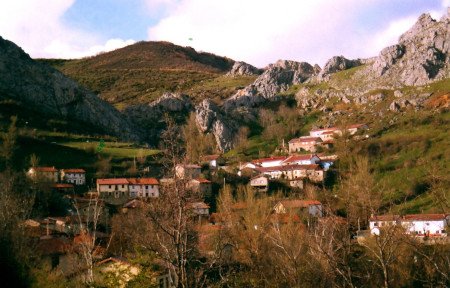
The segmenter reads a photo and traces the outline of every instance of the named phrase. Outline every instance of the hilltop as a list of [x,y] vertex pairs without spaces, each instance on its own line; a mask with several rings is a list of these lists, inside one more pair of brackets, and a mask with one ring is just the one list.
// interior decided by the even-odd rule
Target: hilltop
[[234,60],[209,53],[197,52],[193,48],[178,46],[168,42],[138,42],[138,43],[110,52],[87,58],[77,60],[45,59],[39,60],[51,65],[78,82],[98,94],[103,99],[122,109],[130,104],[145,103],[151,102],[166,92],[187,92],[194,97],[201,94],[207,93],[211,96],[223,97],[223,94],[230,95],[235,91],[234,87],[248,84],[253,78],[245,75],[239,79],[229,79],[222,76],[232,68]]

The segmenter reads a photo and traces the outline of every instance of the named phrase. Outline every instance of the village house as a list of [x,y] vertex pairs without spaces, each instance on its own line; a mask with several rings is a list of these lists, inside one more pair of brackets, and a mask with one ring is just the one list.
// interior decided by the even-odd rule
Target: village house
[[255,170],[264,175],[268,175],[270,179],[282,179],[289,180],[308,179],[314,182],[320,182],[324,180],[324,172],[318,164],[302,165],[295,164],[293,165],[286,165],[274,167],[260,168],[256,168]]
[[207,163],[210,169],[216,169],[218,168],[220,164],[224,164],[224,161],[220,155],[217,154],[213,155],[206,155],[200,158],[202,163]]
[[405,228],[407,233],[418,236],[441,237],[446,237],[448,232],[447,230],[450,222],[450,214],[408,214],[403,216],[395,215],[384,215],[372,216],[369,220],[369,228],[372,235],[379,235],[383,227],[395,225],[400,225]]
[[85,185],[86,183],[86,174],[85,170],[81,169],[61,169],[61,179],[63,182],[70,183],[76,185]]
[[302,155],[294,155],[287,157],[286,158],[286,159],[281,162],[281,165],[307,165],[316,164],[320,163],[321,159],[315,154],[306,154]]
[[29,178],[36,182],[44,182],[57,183],[59,178],[58,175],[58,171],[59,170],[54,167],[33,167],[28,170],[27,174]]
[[[335,127],[331,127],[329,128],[319,129],[315,129],[310,131],[310,136],[313,137],[319,137],[325,142],[333,142],[334,138],[335,138],[342,135],[343,134],[342,129]],[[367,130],[368,126],[365,124],[351,124],[353,125],[345,126],[343,129],[348,132],[348,134],[353,136],[354,135],[359,132],[363,130]]]
[[309,216],[316,217],[323,217],[323,207],[320,201],[314,200],[287,199],[286,200],[282,200],[277,203],[273,208],[274,212],[278,214],[294,213],[297,214],[303,213],[304,210]]
[[196,178],[191,180],[187,183],[187,187],[195,192],[197,192],[203,196],[204,197],[210,197],[212,194],[212,185],[211,181],[208,180],[203,178]]
[[177,164],[175,168],[175,176],[181,179],[189,179],[198,178],[201,174],[201,168],[199,165],[191,164]]
[[51,185],[52,190],[58,192],[62,194],[73,194],[74,192],[74,186],[73,184],[61,183],[55,183]]
[[267,176],[263,175],[259,175],[250,179],[250,185],[258,192],[267,192],[268,190],[269,184],[269,180]]
[[199,224],[210,221],[209,220],[209,210],[210,206],[204,202],[202,201],[198,201],[200,202],[196,202],[188,203],[187,207],[191,212],[193,214],[191,214],[194,218],[198,219]]
[[97,179],[97,191],[100,197],[105,198],[117,198],[128,197],[129,195],[129,187],[128,189],[129,181],[125,178],[109,178],[105,179]]
[[295,138],[293,139],[288,142],[289,146],[289,153],[292,153],[304,151],[308,151],[315,152],[318,145],[320,145],[322,141],[323,140],[319,137],[301,136],[303,137]]
[[159,183],[157,179],[153,178],[130,178],[129,180],[128,178],[129,197],[133,198],[137,197],[142,198],[150,198],[159,197]]
[[288,157],[284,156],[274,156],[276,157],[272,157],[266,158],[256,159],[251,162],[254,166],[253,165],[254,168],[259,167],[273,167],[282,165],[282,162]]

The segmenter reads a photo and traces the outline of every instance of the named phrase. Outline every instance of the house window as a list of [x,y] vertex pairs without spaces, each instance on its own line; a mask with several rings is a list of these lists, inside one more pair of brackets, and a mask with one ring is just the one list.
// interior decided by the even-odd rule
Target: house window
[[112,187],[112,185],[109,185],[109,189],[113,188]]
[[124,188],[124,185],[122,185],[122,188]]

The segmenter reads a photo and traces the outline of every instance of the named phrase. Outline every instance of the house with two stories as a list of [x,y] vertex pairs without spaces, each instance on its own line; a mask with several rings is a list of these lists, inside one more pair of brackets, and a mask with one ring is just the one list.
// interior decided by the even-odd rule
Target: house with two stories
[[64,182],[72,184],[79,186],[80,185],[86,185],[86,173],[84,169],[61,169],[61,180]]
[[51,167],[31,167],[27,172],[27,176],[31,179],[36,182],[40,182],[57,183],[59,179],[59,171],[53,166]]
[[322,145],[320,144],[324,141],[319,137],[303,136],[301,137],[292,139],[288,142],[289,148],[289,153],[294,153],[303,151],[307,151],[314,152],[317,150],[317,146]]
[[369,228],[372,235],[379,235],[384,227],[395,225],[401,225],[405,229],[406,233],[417,236],[440,237],[447,237],[450,223],[450,214],[408,214],[406,215],[378,215],[372,216],[369,220]]
[[288,213],[293,214],[298,214],[305,213],[310,216],[315,217],[323,217],[323,208],[322,203],[316,200],[312,200],[290,199],[279,200],[274,206],[273,209],[274,213],[279,214],[284,214]]
[[106,198],[136,198],[134,197],[143,198],[150,198],[159,196],[159,183],[157,179],[153,178],[107,178],[105,179],[97,179],[97,192],[101,197]]

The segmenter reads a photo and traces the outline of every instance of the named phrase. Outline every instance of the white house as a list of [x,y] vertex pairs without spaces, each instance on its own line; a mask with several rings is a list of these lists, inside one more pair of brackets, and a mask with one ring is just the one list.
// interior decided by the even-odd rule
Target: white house
[[201,158],[202,162],[207,163],[210,168],[213,169],[217,169],[219,165],[219,162],[223,162],[223,159],[221,159],[220,155],[216,154],[212,155],[206,155],[202,157]]
[[27,173],[28,177],[29,177],[35,181],[40,182],[46,182],[57,183],[59,178],[58,175],[58,171],[59,170],[54,167],[33,167],[29,169]]
[[315,154],[307,154],[303,155],[293,155],[288,157],[283,161],[282,161],[281,165],[306,165],[317,164],[322,160]]
[[323,217],[323,207],[320,201],[314,200],[287,199],[286,200],[282,200],[277,203],[273,208],[274,212],[278,214],[293,213],[291,212],[299,213],[306,209],[308,215],[315,217]]
[[132,198],[138,197],[141,198],[150,198],[159,197],[159,183],[157,179],[153,178],[129,178],[128,181],[129,196]]
[[262,168],[256,168],[255,170],[264,175],[268,175],[270,179],[284,179],[291,180],[302,179],[307,178],[315,182],[319,182],[324,180],[324,171],[320,167],[320,166],[316,164],[304,165],[292,164],[294,165],[287,165],[272,167]]
[[289,153],[293,153],[303,151],[301,150],[315,152],[316,150],[316,146],[321,144],[322,140],[320,137],[302,136],[302,137],[291,139],[288,144],[289,144]]
[[256,159],[251,162],[256,166],[265,167],[273,167],[282,165],[282,162],[288,157],[284,156],[277,156],[273,157],[266,158]]
[[448,231],[447,231],[450,221],[450,214],[411,214],[403,216],[393,215],[384,215],[374,216],[369,219],[369,227],[372,235],[379,235],[382,227],[393,225],[400,225],[406,229],[407,233],[419,236],[442,237],[447,236]]
[[269,182],[268,177],[264,175],[261,175],[251,178],[250,183],[250,185],[258,191],[261,192],[265,192],[268,190]]
[[99,193],[100,197],[115,197],[113,198],[127,197],[129,196],[129,192],[128,187],[129,181],[125,178],[108,178],[106,179],[97,179],[97,192]]
[[61,169],[61,179],[62,181],[76,185],[85,185],[86,183],[86,174],[85,170],[81,169]]
[[199,165],[191,164],[177,164],[175,168],[175,172],[177,177],[181,179],[188,179],[197,178],[200,176],[201,172],[201,168]]

